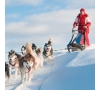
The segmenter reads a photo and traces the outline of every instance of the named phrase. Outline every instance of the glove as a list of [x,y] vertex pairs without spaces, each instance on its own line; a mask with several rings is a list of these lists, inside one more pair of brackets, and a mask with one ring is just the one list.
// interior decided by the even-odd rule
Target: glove
[[73,25],[73,28],[77,27],[75,26],[77,25]]
[[88,26],[83,26],[84,29],[88,28],[86,27]]

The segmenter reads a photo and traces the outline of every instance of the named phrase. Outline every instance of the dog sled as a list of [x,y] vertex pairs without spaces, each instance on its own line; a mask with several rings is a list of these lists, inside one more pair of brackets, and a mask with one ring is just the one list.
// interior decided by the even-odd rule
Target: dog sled
[[[84,29],[84,34],[78,33],[78,30],[76,30],[72,29],[72,37],[70,41],[67,46],[67,48],[68,52],[81,51],[83,51],[86,47],[86,42],[85,44],[86,39],[85,35],[85,31]],[[81,46],[80,41],[82,37],[83,35],[84,37],[84,45],[82,45]]]

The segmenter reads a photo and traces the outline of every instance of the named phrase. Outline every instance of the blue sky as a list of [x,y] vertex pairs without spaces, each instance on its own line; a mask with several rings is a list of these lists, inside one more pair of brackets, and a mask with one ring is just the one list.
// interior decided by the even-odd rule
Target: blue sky
[[62,48],[66,48],[66,46],[70,40],[72,35],[72,33],[71,32],[73,23],[76,17],[79,12],[80,8],[85,8],[87,13],[89,14],[91,21],[92,24],[90,28],[91,30],[89,35],[91,44],[92,43],[95,43],[95,24],[94,26],[95,18],[95,1],[93,0],[82,0],[84,1],[78,0],[49,0],[51,1],[43,0],[5,0],[5,51],[7,52],[13,49],[16,51],[20,52],[21,46],[26,44],[26,42],[29,42],[34,43],[38,46],[39,46],[43,47],[45,43],[49,40],[50,37],[53,37],[53,48],[55,49]]

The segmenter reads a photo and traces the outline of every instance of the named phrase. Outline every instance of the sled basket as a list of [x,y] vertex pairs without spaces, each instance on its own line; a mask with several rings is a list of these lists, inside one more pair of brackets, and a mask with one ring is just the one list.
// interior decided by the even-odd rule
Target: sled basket
[[85,39],[86,41],[85,36],[85,32],[84,35],[84,45],[81,45],[80,42],[81,37],[82,39],[82,34],[77,32],[79,31],[77,30],[72,30],[72,37],[70,41],[67,46],[68,51],[70,52],[73,51],[71,52],[76,51],[83,51],[85,48]]

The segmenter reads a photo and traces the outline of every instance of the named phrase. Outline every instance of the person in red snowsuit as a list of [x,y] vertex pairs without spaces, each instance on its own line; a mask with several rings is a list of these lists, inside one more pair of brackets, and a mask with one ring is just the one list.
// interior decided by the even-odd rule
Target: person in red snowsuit
[[76,18],[75,23],[74,21],[73,27],[74,29],[77,25],[78,27],[78,33],[81,33],[82,35],[82,37],[80,41],[80,44],[84,45],[84,33],[85,35],[86,41],[85,39],[86,46],[90,46],[90,43],[88,35],[90,30],[89,28],[91,24],[88,14],[85,13],[85,9],[83,7],[82,9],[81,7],[80,12]]

